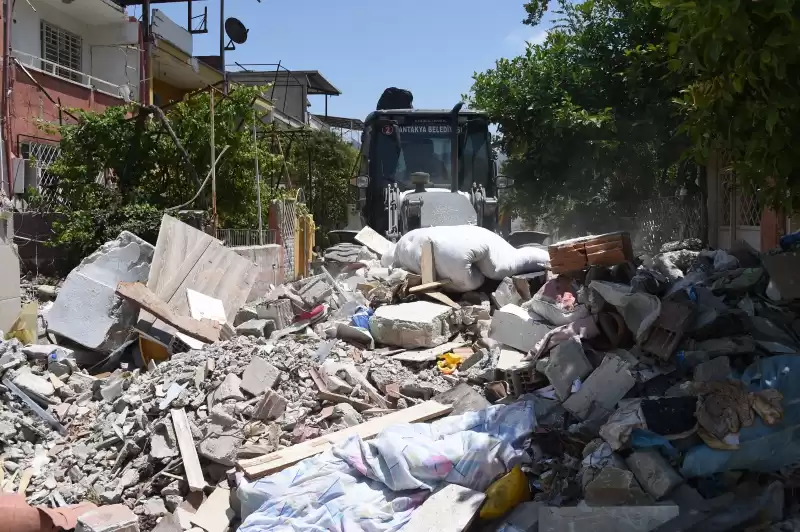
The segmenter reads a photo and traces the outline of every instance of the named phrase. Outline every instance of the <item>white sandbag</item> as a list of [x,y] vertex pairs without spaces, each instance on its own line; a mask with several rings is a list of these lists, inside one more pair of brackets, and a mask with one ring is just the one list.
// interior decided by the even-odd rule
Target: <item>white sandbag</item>
[[383,255],[382,262],[385,266],[400,267],[419,274],[423,243],[428,240],[432,241],[437,279],[450,280],[446,290],[458,292],[473,291],[480,287],[487,277],[497,281],[514,275],[544,270],[550,256],[546,250],[533,247],[515,248],[500,236],[482,227],[467,225],[463,226],[446,226],[416,229],[406,234],[391,248]]

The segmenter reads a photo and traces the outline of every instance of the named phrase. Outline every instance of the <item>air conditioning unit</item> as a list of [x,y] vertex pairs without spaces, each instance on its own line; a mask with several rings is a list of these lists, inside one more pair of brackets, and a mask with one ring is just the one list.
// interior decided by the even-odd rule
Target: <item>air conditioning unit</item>
[[30,160],[26,160],[25,169],[25,190],[32,188],[39,190],[42,178],[43,169],[37,165],[35,161]]

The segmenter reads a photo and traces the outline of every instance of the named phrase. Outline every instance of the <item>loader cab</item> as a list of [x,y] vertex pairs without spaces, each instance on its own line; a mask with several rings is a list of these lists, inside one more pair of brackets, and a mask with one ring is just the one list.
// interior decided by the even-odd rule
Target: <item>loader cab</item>
[[387,185],[395,183],[401,191],[413,190],[412,174],[423,172],[431,176],[427,188],[469,193],[474,185],[481,185],[487,196],[494,197],[496,172],[487,115],[472,111],[458,112],[457,175],[452,176],[454,143],[453,118],[451,110],[426,110],[404,109],[375,111],[367,117],[363,134],[360,175],[368,179],[367,183],[361,183],[362,215],[366,223],[381,233],[386,231],[384,192]]

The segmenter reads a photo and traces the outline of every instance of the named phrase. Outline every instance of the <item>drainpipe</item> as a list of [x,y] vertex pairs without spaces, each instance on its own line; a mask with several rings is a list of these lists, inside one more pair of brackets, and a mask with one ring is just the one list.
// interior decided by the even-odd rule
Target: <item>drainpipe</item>
[[0,121],[3,131],[3,141],[4,159],[6,175],[8,185],[9,197],[13,197],[12,169],[11,160],[12,150],[10,116],[10,105],[9,101],[11,86],[11,62],[10,51],[11,33],[13,17],[13,0],[3,0],[3,9],[4,28],[2,44],[3,48],[2,91],[2,95],[0,95]]
[[140,79],[139,88],[139,102],[146,105],[146,97],[148,89],[146,76],[145,53],[145,46],[142,25],[137,23],[138,33],[138,41],[140,53],[139,58],[139,75]]

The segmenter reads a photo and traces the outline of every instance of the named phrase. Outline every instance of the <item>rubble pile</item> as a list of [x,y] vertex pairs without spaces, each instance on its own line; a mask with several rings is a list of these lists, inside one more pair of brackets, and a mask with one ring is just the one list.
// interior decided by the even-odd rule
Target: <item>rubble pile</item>
[[[410,271],[377,260],[391,246],[372,233],[366,246],[319,267],[319,274],[252,295],[249,262],[208,241],[194,253],[169,256],[160,237],[155,249],[127,232],[86,259],[59,290],[28,288],[53,318],[52,334],[26,346],[15,337],[0,342],[0,490],[24,494],[29,504],[52,509],[90,501],[109,511],[78,518],[78,527],[114,530],[235,530],[241,518],[244,531],[252,530],[252,497],[259,480],[317,455],[355,435],[368,440],[390,425],[479,412],[530,404],[533,430],[523,439],[526,458],[479,495],[471,530],[566,530],[575,524],[627,530],[738,530],[798,517],[800,502],[792,498],[800,452],[795,435],[800,425],[800,361],[800,307],[788,269],[796,268],[796,251],[790,248],[761,255],[740,245],[728,251],[707,249],[697,240],[667,244],[656,257],[635,256],[625,233],[583,238],[550,246],[557,267],[488,281],[476,292],[448,291],[448,280],[437,275],[432,244],[423,242],[418,269]],[[193,275],[188,283],[172,282],[176,269],[192,272],[203,254],[230,261],[244,277],[243,286]],[[166,216],[161,231],[186,236],[188,246],[207,237]],[[72,312],[82,282],[103,296]],[[120,525],[102,528],[105,514]],[[99,329],[85,325],[100,313]]]

